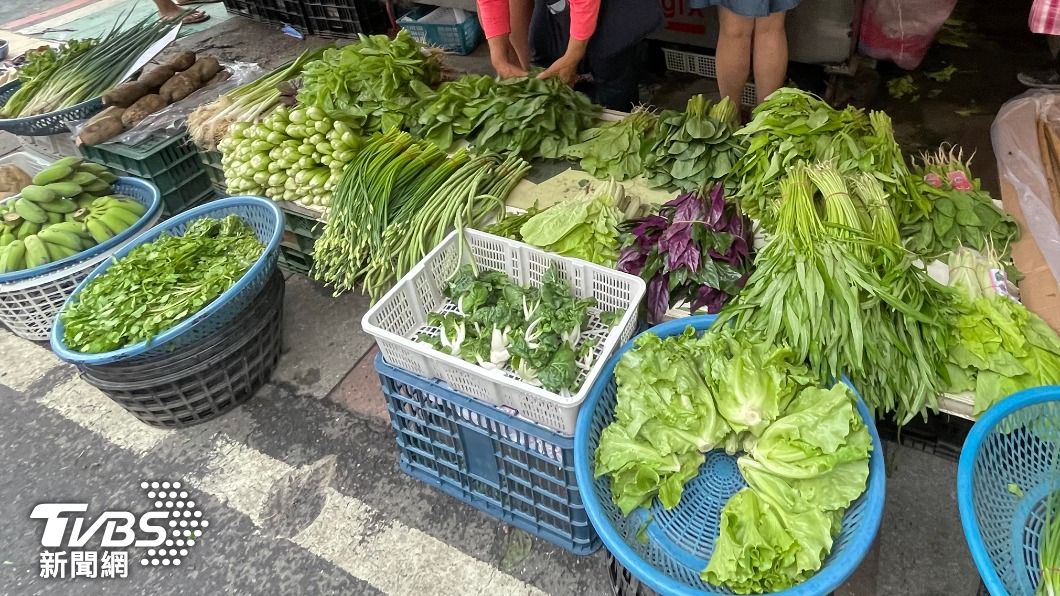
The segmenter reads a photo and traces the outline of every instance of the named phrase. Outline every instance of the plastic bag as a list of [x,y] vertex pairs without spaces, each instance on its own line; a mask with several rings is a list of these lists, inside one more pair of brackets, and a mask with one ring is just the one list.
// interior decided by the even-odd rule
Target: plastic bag
[[1052,205],[1053,199],[1041,156],[1037,130],[1039,120],[1060,121],[1060,94],[1048,91],[1030,91],[1003,104],[991,128],[991,136],[995,154],[998,159],[999,174],[1012,184],[1016,191],[1026,224],[1024,232],[1032,235],[1054,277],[1060,280],[1060,214],[1054,212]]
[[956,0],[866,0],[862,13],[859,46],[860,53],[872,58],[892,61],[901,68],[911,70],[919,66],[942,26],[949,17],[956,4]]

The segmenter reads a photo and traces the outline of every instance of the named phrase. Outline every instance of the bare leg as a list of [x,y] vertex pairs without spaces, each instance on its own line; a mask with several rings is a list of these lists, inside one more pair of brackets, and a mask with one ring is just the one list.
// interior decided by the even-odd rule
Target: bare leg
[[509,0],[511,20],[511,26],[510,41],[514,50],[519,65],[525,70],[530,67],[529,32],[530,24],[534,8],[534,0]]
[[[161,19],[168,20],[175,19],[181,15],[184,9],[172,0],[153,0]],[[186,24],[190,24],[202,22],[208,19],[209,15],[200,10],[195,10],[183,17],[182,21]]]
[[788,48],[784,24],[785,12],[777,12],[765,17],[755,19],[753,49],[753,68],[757,102],[761,103],[765,98],[784,85],[788,63]]
[[716,67],[719,90],[722,97],[728,97],[737,106],[741,105],[740,96],[750,74],[752,43],[755,26],[755,19],[741,16],[723,7],[719,7],[720,34],[716,54]]

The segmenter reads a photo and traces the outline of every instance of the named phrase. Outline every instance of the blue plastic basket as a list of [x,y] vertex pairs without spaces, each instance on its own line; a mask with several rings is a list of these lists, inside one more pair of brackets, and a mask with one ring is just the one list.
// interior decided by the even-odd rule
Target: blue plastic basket
[[122,258],[138,246],[153,241],[163,233],[180,236],[190,223],[204,217],[222,218],[233,213],[247,221],[265,247],[263,253],[240,280],[204,308],[172,328],[147,341],[140,342],[114,351],[94,354],[79,352],[68,348],[64,341],[64,327],[61,314],[55,318],[50,337],[51,349],[63,360],[80,365],[101,365],[115,362],[134,363],[172,352],[212,334],[236,317],[253,301],[275,270],[284,226],[284,214],[272,201],[261,197],[241,196],[217,200],[187,211],[158,225],[143,233],[102,263],[80,283],[64,304],[64,310],[92,280],[106,271],[113,262]]
[[[124,243],[142,231],[157,219],[162,206],[159,190],[154,184],[137,178],[119,177],[112,185],[113,194],[128,196],[146,207],[146,211],[135,224],[106,241],[74,255],[33,268],[8,273],[0,274],[0,284],[12,282],[38,277],[95,257]],[[2,202],[16,200],[17,195]]]
[[[601,431],[612,421],[616,395],[614,368],[623,354],[634,345],[630,340],[610,359],[579,412],[575,437],[575,463],[578,485],[584,497],[586,510],[604,545],[626,569],[655,592],[666,595],[732,594],[728,589],[703,583],[699,575],[707,565],[720,529],[720,513],[728,499],[745,485],[734,458],[719,450],[709,452],[698,476],[685,486],[683,497],[677,507],[667,512],[655,499],[649,510],[639,509],[626,518],[612,502],[609,478],[593,478],[593,458]],[[821,596],[837,588],[855,571],[874,541],[882,516],[885,487],[885,477],[882,447],[871,413],[859,397],[857,406],[872,436],[873,445],[867,489],[846,512],[840,533],[835,539],[831,553],[818,573],[803,583],[779,593],[788,596]],[[713,314],[673,320],[647,330],[661,337],[679,334],[690,325],[700,332],[708,329],[716,318]]]
[[[86,120],[103,109],[102,97],[97,97],[67,108],[44,114],[12,119],[0,119],[0,131],[5,131],[16,135],[33,136],[44,136],[71,132],[66,126],[66,122]],[[15,80],[0,87],[0,107],[6,104],[8,100],[21,85],[21,81]]]
[[1046,497],[1060,488],[1060,386],[1046,386],[1017,392],[990,408],[974,425],[963,447],[958,468],[958,504],[965,537],[982,580],[992,596],[1033,594],[1041,576],[1039,553],[1039,545],[1044,524]]
[[461,55],[470,54],[478,45],[483,35],[483,31],[474,12],[465,11],[464,21],[453,23],[422,21],[425,16],[441,11],[454,11],[459,9],[444,7],[419,7],[399,18],[397,22],[400,27],[408,31],[413,38],[420,43],[440,48],[444,51]]
[[573,439],[453,391],[444,385],[392,367],[377,354],[375,362],[400,454],[400,468],[408,474],[500,520],[553,543],[577,555],[588,555],[599,548],[600,541],[587,516],[574,473]]

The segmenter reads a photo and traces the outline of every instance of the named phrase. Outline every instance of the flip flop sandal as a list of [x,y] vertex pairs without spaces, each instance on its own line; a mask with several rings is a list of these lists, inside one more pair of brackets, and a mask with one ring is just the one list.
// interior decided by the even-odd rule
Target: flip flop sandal
[[201,23],[210,19],[210,15],[202,11],[197,10],[188,14],[181,19],[182,24],[189,25]]
[[177,0],[175,3],[179,6],[186,6],[202,4],[209,4],[221,2],[223,0],[187,0],[181,1]]

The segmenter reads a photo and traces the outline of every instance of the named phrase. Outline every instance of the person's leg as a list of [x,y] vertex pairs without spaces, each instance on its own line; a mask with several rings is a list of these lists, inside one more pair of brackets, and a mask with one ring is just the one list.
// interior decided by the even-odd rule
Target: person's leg
[[[185,10],[172,0],[153,0],[155,4],[161,19],[166,20],[177,19]],[[200,23],[209,19],[209,15],[202,11],[198,10],[194,10],[183,17],[181,22],[188,24]]]
[[769,95],[781,87],[785,81],[788,63],[788,47],[785,28],[785,12],[777,12],[766,17],[756,18],[754,24],[753,55],[753,69],[756,93],[756,102],[760,103]]
[[1034,88],[1055,89],[1060,89],[1060,54],[1057,53],[1060,48],[1060,36],[1051,35],[1047,35],[1047,42],[1052,58],[1049,66],[1045,68],[1023,71],[1017,74],[1018,81],[1028,87]]
[[716,54],[716,71],[719,90],[722,97],[728,97],[738,107],[741,103],[740,98],[750,72],[753,35],[755,30],[755,19],[739,15],[723,7],[719,7],[719,17],[720,31]]

